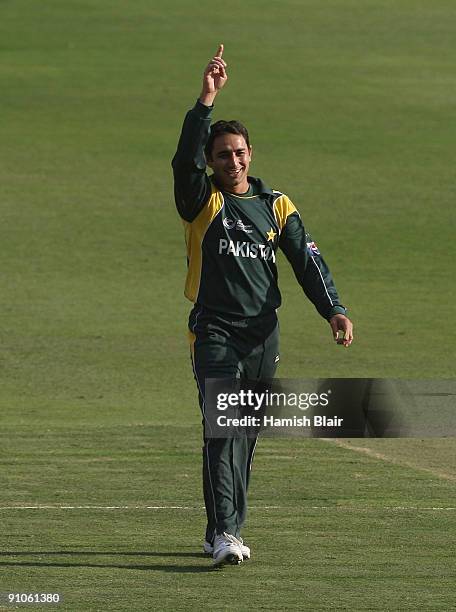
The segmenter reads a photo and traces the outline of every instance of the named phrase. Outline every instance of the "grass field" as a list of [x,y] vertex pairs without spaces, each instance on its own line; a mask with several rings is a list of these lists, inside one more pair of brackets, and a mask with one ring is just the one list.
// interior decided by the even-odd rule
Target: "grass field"
[[456,608],[456,444],[453,439],[324,441],[265,440],[258,446],[245,536],[254,551],[251,563],[214,572],[199,550],[205,522],[200,491],[200,421],[185,332],[189,304],[183,297],[185,258],[182,228],[173,204],[170,164],[184,115],[198,96],[202,69],[220,41],[225,43],[230,81],[217,101],[215,118],[239,118],[249,127],[255,152],[252,172],[291,196],[327,259],[356,326],[356,343],[347,351],[334,346],[326,324],[303,297],[286,262],[281,260],[281,377],[334,377],[454,378],[454,240],[454,108],[456,97],[454,28],[456,5],[448,0],[301,0],[234,2],[219,7],[209,2],[122,0],[0,1],[0,267],[0,592],[61,592],[64,610],[248,610],[450,610]]

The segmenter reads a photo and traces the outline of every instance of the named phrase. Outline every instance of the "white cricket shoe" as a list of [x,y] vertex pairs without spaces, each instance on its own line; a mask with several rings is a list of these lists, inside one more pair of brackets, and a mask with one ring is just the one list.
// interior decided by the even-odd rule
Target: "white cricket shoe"
[[[240,546],[243,558],[243,560],[249,560],[251,555],[251,552],[249,547],[245,545],[241,537],[240,539],[239,537],[238,542],[240,542]],[[212,555],[214,551],[214,547],[213,546],[210,542],[206,541],[205,541],[203,545],[203,549],[204,553]]]
[[240,541],[234,536],[225,532],[222,534],[217,534],[215,537],[213,549],[213,558],[214,566],[220,566],[225,564],[238,565],[243,561],[243,556]]

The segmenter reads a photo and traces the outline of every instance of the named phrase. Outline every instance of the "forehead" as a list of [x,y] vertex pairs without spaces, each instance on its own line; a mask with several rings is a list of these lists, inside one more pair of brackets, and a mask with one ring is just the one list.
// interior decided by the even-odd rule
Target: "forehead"
[[214,141],[212,150],[213,154],[218,153],[222,151],[235,151],[241,149],[248,149],[245,139],[242,135],[227,133],[220,135],[216,137]]

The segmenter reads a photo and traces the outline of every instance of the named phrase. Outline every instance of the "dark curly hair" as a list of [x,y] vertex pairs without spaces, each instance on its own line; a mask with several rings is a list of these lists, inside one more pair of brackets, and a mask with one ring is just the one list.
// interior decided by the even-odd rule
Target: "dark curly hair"
[[234,120],[228,121],[220,120],[211,125],[209,138],[205,146],[205,154],[207,159],[212,159],[212,150],[214,141],[217,137],[227,133],[239,135],[243,136],[249,149],[250,147],[248,131],[244,125],[238,121]]

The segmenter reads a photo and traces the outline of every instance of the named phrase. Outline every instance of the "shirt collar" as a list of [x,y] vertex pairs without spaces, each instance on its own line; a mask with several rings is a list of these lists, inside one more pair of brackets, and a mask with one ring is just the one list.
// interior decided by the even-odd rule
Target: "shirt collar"
[[261,179],[254,177],[248,176],[248,181],[253,187],[255,192],[259,194],[263,194],[272,195],[273,193],[272,189],[264,183]]

